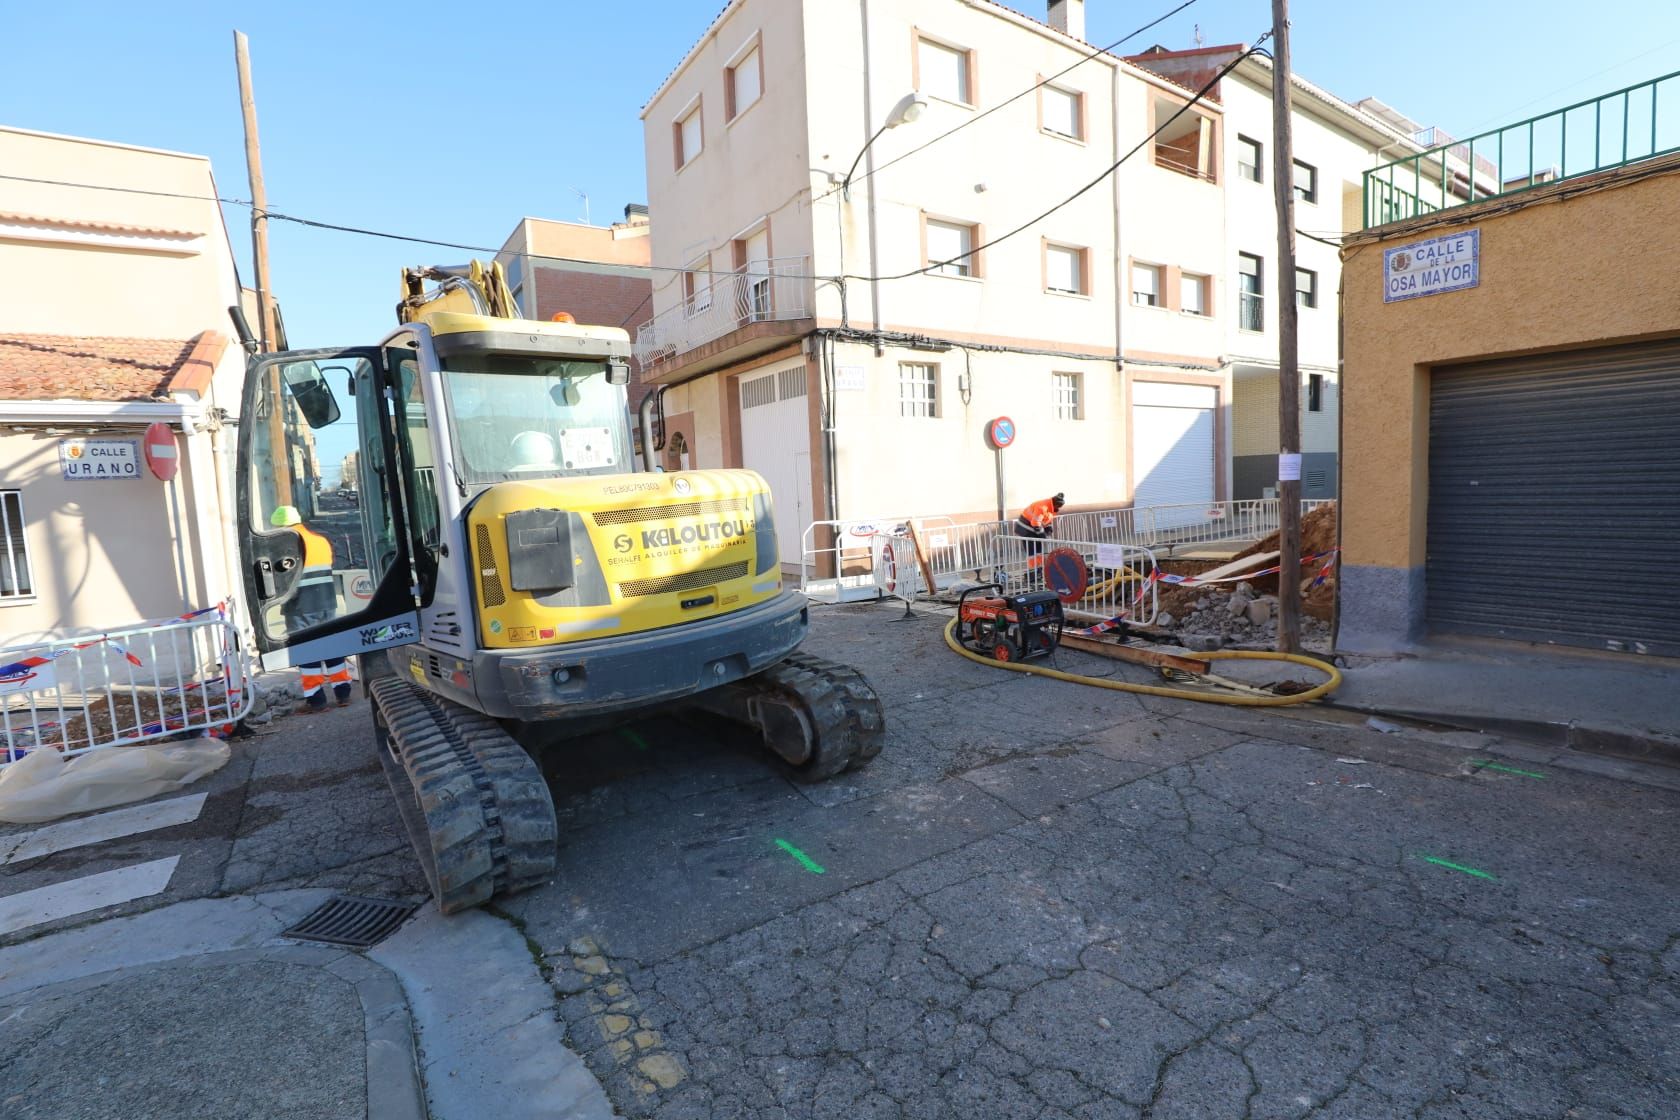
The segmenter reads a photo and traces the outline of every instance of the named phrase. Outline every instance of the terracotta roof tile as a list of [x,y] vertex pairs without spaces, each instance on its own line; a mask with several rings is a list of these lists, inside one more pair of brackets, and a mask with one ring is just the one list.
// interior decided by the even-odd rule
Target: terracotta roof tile
[[171,340],[28,334],[0,335],[0,400],[69,400],[126,401],[163,399],[172,380],[193,355],[197,339]]
[[203,235],[194,231],[163,227],[141,226],[78,218],[59,218],[20,212],[0,211],[0,222],[70,229],[84,229],[110,233],[141,236],[153,236],[180,239],[193,239]]

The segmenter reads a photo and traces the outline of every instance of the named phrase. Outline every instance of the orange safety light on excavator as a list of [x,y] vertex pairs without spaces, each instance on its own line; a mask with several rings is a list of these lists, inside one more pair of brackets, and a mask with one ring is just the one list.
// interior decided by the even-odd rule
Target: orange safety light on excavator
[[570,313],[562,311],[554,313],[549,321],[557,323],[575,323],[577,319]]

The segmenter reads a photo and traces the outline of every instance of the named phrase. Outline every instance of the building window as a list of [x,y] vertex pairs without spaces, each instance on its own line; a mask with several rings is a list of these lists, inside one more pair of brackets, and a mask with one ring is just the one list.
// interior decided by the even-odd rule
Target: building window
[[1323,374],[1313,373],[1308,376],[1307,408],[1308,412],[1317,413],[1323,411],[1323,395],[1325,378]]
[[900,416],[934,418],[938,416],[938,366],[931,363],[900,363]]
[[1317,167],[1295,159],[1293,175],[1293,188],[1297,200],[1304,203],[1317,203]]
[[1081,375],[1076,372],[1054,372],[1053,379],[1056,418],[1066,420],[1077,420],[1082,418],[1080,386]]
[[924,263],[933,274],[965,277],[978,275],[977,261],[974,251],[977,240],[977,226],[927,218],[925,225],[925,244]]
[[976,104],[972,84],[973,70],[971,52],[929,40],[918,36],[916,57],[917,65],[917,85],[921,92],[943,100],[969,106]]
[[1180,309],[1187,314],[1203,316],[1208,314],[1208,305],[1207,290],[1209,277],[1184,272],[1181,276],[1180,293]]
[[1263,331],[1263,259],[1255,254],[1239,253],[1239,327],[1244,330]]
[[1264,181],[1263,156],[1264,152],[1263,145],[1258,141],[1246,136],[1239,135],[1237,145],[1237,153],[1239,177],[1252,182],[1260,183]]
[[763,92],[762,54],[756,44],[725,70],[726,118],[732,121],[758,100]]
[[1069,246],[1045,243],[1045,286],[1047,291],[1065,294],[1088,294],[1087,270],[1088,250]]
[[1312,270],[1296,268],[1296,293],[1298,306],[1315,309],[1318,305],[1318,274]]
[[1159,266],[1134,263],[1132,267],[1132,301],[1136,306],[1161,306],[1161,270]]
[[0,601],[33,598],[36,593],[30,568],[20,492],[15,490],[0,491]]
[[698,98],[693,106],[673,124],[673,131],[676,165],[679,170],[684,167],[699,155],[703,148],[703,130],[701,105]]
[[690,317],[710,308],[712,304],[712,278],[709,271],[709,257],[703,256],[691,262],[683,277],[685,306]]
[[1040,89],[1041,128],[1045,131],[1058,136],[1078,140],[1084,140],[1083,120],[1084,116],[1084,94],[1044,84]]

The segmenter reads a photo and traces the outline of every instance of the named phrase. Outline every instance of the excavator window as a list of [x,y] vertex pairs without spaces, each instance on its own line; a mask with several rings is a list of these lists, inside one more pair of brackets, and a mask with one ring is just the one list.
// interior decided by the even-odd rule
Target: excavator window
[[629,431],[622,388],[609,382],[607,362],[499,355],[446,358],[443,372],[461,475],[470,484],[571,475],[617,473],[630,469]]

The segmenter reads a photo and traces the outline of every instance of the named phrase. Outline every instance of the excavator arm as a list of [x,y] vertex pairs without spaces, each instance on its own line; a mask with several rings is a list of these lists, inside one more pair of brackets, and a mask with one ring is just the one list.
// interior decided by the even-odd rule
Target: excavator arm
[[[502,318],[521,318],[501,264],[493,261],[487,265],[475,259],[465,266],[428,266],[403,269],[402,277],[403,297],[395,308],[400,323],[417,322],[431,312],[457,312]],[[432,282],[436,285],[428,290],[427,282]]]

